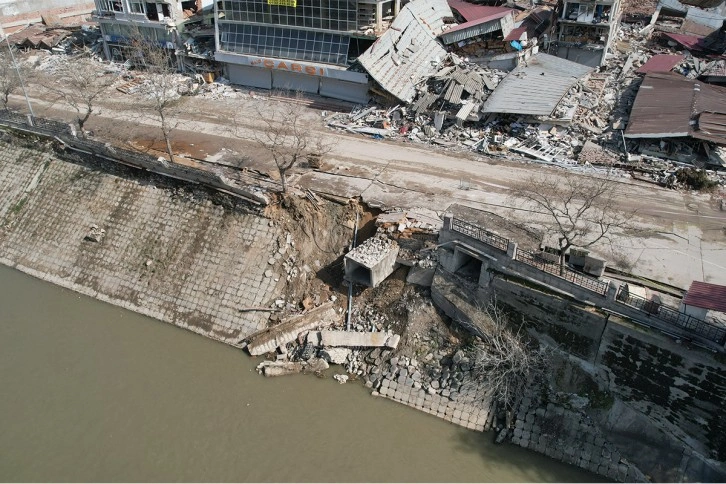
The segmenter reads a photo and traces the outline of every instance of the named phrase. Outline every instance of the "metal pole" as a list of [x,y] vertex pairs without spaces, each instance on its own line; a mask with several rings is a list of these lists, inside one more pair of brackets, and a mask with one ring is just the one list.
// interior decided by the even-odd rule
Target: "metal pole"
[[22,90],[28,106],[30,114],[30,121],[31,127],[34,123],[34,113],[26,90],[25,85],[20,72],[19,67],[14,56],[13,50],[11,45],[9,41],[9,36],[5,36],[4,29],[0,25],[0,35],[4,36],[7,44],[10,55],[21,85]]
[[[348,285],[348,300],[346,322],[346,331],[350,331],[350,321],[352,309],[353,287],[353,282],[349,280]],[[359,220],[359,214],[356,210],[356,221],[354,229],[354,236],[352,244],[352,249],[354,249],[356,245],[357,241],[357,236]]]

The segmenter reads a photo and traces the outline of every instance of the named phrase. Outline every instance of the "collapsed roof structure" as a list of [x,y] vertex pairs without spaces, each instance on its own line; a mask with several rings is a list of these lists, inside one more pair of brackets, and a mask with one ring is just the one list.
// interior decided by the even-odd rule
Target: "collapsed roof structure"
[[590,67],[554,56],[543,53],[539,53],[517,67],[502,81],[483,106],[481,111],[489,113],[516,114],[551,117],[559,103],[575,83],[594,69]]
[[668,138],[689,137],[719,144],[726,145],[726,88],[709,85],[705,83],[685,78],[677,74],[667,73],[649,73],[645,77],[635,100],[631,113],[630,121],[624,135],[628,138]]
[[446,0],[418,0],[409,3],[402,9],[389,28],[371,47],[358,58],[358,62],[364,67],[372,78],[386,91],[403,102],[411,102],[416,94],[416,85],[436,72],[438,65],[446,55],[446,51],[436,38],[443,31],[445,18],[453,16],[451,10]]

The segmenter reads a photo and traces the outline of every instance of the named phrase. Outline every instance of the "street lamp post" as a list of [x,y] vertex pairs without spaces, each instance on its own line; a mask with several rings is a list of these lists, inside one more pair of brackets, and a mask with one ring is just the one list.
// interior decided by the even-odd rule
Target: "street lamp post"
[[14,55],[12,47],[9,41],[9,36],[6,36],[4,30],[0,24],[0,35],[4,37],[14,66],[20,82],[23,93],[27,103],[30,114],[29,118],[29,122],[32,127],[34,124],[34,114],[25,86],[19,67]]

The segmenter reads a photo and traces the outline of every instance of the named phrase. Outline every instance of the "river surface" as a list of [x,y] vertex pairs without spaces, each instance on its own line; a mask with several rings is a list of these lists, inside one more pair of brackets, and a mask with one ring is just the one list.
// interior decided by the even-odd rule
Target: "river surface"
[[0,265],[0,481],[508,481],[589,481],[597,477],[517,447],[492,445],[492,434],[470,431],[390,401],[369,396],[363,385],[301,375],[266,380],[254,371],[257,361],[236,349],[143,316],[92,299],[33,278]]

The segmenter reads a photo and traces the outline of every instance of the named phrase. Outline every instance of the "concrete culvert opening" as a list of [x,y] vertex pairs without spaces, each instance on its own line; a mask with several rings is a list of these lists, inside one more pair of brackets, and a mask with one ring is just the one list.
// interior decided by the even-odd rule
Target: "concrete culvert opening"
[[371,287],[373,286],[372,274],[370,269],[362,265],[358,264],[353,261],[347,261],[352,267],[347,276],[350,281],[355,283]]
[[467,254],[459,252],[458,255],[460,263],[458,268],[455,272],[457,275],[471,281],[478,282],[482,267],[482,262],[478,259]]

